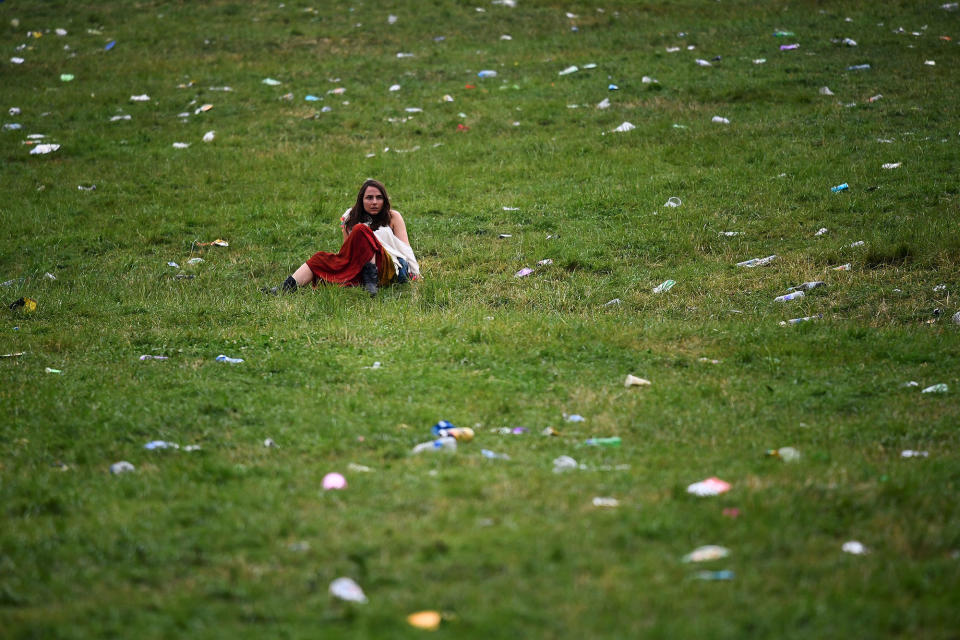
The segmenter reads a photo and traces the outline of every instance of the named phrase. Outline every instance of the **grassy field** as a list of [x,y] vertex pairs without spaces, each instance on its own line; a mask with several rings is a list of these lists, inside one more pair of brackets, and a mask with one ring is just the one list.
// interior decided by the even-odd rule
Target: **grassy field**
[[[333,2],[18,2],[0,2],[0,177],[0,302],[34,298],[37,309],[3,307],[0,376],[0,636],[12,638],[421,637],[405,617],[423,609],[442,613],[437,638],[956,638],[960,622],[959,326],[951,322],[960,286],[958,64],[960,13],[932,2],[597,2],[412,0]],[[339,217],[366,176],[380,178],[405,219],[425,277],[369,298],[362,289],[329,287],[266,298],[259,288],[278,284],[315,251],[339,248]],[[452,455],[409,453],[441,418],[477,432]],[[356,579],[370,601],[359,605],[331,597],[327,586],[340,576]],[[686,487],[715,475],[733,486],[721,496],[696,497]],[[700,545],[723,545],[730,556],[697,565],[681,559]],[[798,301],[774,302],[789,286],[824,281]],[[764,454],[784,445],[801,451],[792,464]],[[346,490],[322,490],[328,472],[345,474]],[[553,460],[566,454],[581,467],[555,474]],[[620,447],[589,446],[587,438],[617,436]],[[624,387],[627,373],[649,379],[650,387]],[[747,269],[736,263],[772,255],[771,264]],[[180,444],[180,449],[145,450],[156,439]],[[861,541],[867,554],[843,552],[847,541]],[[111,474],[117,461],[129,461],[135,472]],[[49,154],[30,154],[40,143],[61,145]]]

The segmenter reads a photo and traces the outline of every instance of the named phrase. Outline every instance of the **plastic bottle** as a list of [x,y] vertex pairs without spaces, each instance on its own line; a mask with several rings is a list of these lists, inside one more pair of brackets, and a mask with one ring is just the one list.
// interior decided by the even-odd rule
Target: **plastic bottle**
[[451,436],[445,436],[435,440],[429,441],[416,445],[411,452],[414,454],[419,454],[425,452],[439,452],[454,453],[457,448],[457,439]]
[[804,297],[804,291],[799,290],[783,295],[779,296],[774,299],[775,302],[784,302]]
[[777,449],[771,449],[766,451],[766,455],[769,457],[774,457],[778,458],[784,462],[797,462],[800,458],[800,452],[796,449],[792,447],[782,447]]
[[847,190],[849,189],[849,185],[846,183],[842,183],[842,184],[832,187],[831,186],[831,191],[835,193]]
[[497,72],[494,70],[481,70],[477,75],[481,78],[492,78],[497,76]]
[[621,444],[621,437],[602,437],[600,438],[590,438],[585,441],[585,444],[593,446],[619,447]]
[[788,288],[788,291],[808,291],[818,287],[824,286],[825,288],[826,283],[822,281],[812,281],[808,282],[805,282],[799,285],[792,287]]
[[448,421],[442,420],[431,428],[432,434],[438,437],[450,436],[462,442],[472,441],[474,434],[473,429],[467,427],[465,428],[457,427]]

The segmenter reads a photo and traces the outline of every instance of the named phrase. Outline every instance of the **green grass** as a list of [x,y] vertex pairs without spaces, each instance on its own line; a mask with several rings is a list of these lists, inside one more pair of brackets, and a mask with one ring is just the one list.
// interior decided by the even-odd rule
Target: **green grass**
[[[0,2],[0,120],[23,127],[0,132],[0,281],[5,305],[24,295],[38,300],[37,312],[5,311],[0,352],[26,354],[0,360],[0,627],[10,638],[420,637],[404,617],[425,608],[445,614],[437,637],[952,638],[959,624],[960,538],[958,439],[958,286],[957,16],[934,3],[558,2],[519,0],[516,7],[449,0],[335,3]],[[425,277],[369,299],[362,290],[331,287],[268,299],[258,289],[278,284],[313,252],[338,248],[338,217],[368,175],[382,180],[405,219]],[[440,418],[478,431],[454,456],[409,456]],[[371,602],[356,606],[330,598],[327,585],[339,575],[357,579]],[[686,486],[715,474],[733,484],[730,493],[708,499],[687,495]],[[704,543],[725,545],[731,557],[692,567],[679,558]],[[787,287],[809,280],[828,282],[798,302],[774,303]],[[25,137],[38,132],[63,147],[49,156],[29,156]],[[143,444],[159,439],[202,446],[199,451],[146,451]],[[803,453],[796,465],[765,457],[765,450],[790,444]],[[331,470],[347,475],[348,490],[324,493],[320,481]],[[555,475],[552,460],[571,455],[588,468]],[[733,569],[732,582],[700,582],[700,570]],[[620,436],[621,448],[585,447],[592,436]],[[772,254],[772,265],[746,270],[735,263]],[[554,262],[519,280],[513,273],[547,257]],[[624,388],[628,372],[652,380],[651,388]],[[840,551],[853,538],[870,548],[864,557]],[[137,472],[113,477],[109,465],[131,461]],[[779,321],[819,314],[823,319],[783,328]],[[594,496],[616,497],[617,509],[593,507]],[[246,359],[239,366],[214,362],[220,353]],[[666,278],[678,281],[667,294],[650,293]],[[937,382],[950,386],[947,394],[919,393]],[[928,458],[902,459],[904,449],[929,451]],[[170,360],[140,362],[141,354],[165,354]],[[194,246],[225,237],[229,248]],[[482,448],[511,456],[486,460]],[[624,120],[636,130],[611,133]]]

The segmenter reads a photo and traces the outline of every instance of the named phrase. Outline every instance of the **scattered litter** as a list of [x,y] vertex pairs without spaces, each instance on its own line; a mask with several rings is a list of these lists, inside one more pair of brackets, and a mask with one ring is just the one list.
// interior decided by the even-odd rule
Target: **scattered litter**
[[154,360],[167,360],[169,356],[156,355],[152,355],[147,354],[139,356],[139,361]]
[[222,354],[217,356],[215,360],[218,362],[224,362],[232,364],[242,363],[244,360],[240,358],[232,358]]
[[397,84],[394,84],[389,87],[388,91],[393,92],[399,91],[401,89],[401,85]]
[[533,273],[533,269],[525,267],[517,272],[514,276],[518,278],[527,276]]
[[682,557],[682,561],[686,563],[692,562],[696,563],[721,559],[729,556],[731,552],[727,548],[715,545],[705,545],[697,548]]
[[717,359],[712,359],[705,357],[701,357],[697,360],[700,362],[708,363],[713,364],[721,364],[721,361]]
[[[15,310],[19,308],[22,308],[24,312],[34,312],[37,308],[38,304],[35,299],[27,297],[22,297],[12,303],[7,307],[11,310]],[[8,281],[10,284],[14,283],[16,281]],[[9,286],[6,282],[5,285]]]
[[45,373],[52,374],[62,374],[62,370],[50,368],[51,367],[46,367],[45,369]]
[[546,436],[554,437],[558,437],[562,434],[553,427],[546,427],[541,431],[541,435]]
[[960,325],[960,311],[959,311],[952,316],[952,323]]
[[168,261],[167,263],[167,267],[168,266],[179,269],[180,267],[177,263],[172,261]]
[[948,393],[949,389],[948,385],[944,383],[940,383],[928,387],[923,389],[920,393]]
[[606,109],[610,107],[611,105],[609,98],[604,98],[601,102],[596,105],[596,108],[601,109]]
[[712,118],[712,122],[716,123],[725,124],[730,124],[730,122],[727,118],[719,116],[713,116]]
[[681,206],[683,201],[678,197],[674,196],[669,198],[667,202],[664,203],[663,207],[671,208],[675,208]]
[[51,153],[56,151],[61,148],[61,144],[40,144],[35,146],[29,151],[30,155],[42,155]]
[[330,472],[325,475],[322,480],[322,486],[324,490],[341,490],[347,488],[347,482],[345,478],[342,474],[335,472]]
[[850,248],[854,248],[866,245],[864,241],[855,241],[849,245]]
[[493,78],[498,76],[497,71],[493,70],[482,70],[477,74],[479,78]]
[[945,284],[940,284],[933,287],[933,291],[936,292],[945,291],[946,289],[947,288]]
[[696,59],[695,62],[697,65],[705,67],[711,67],[712,65],[709,61],[702,59]]
[[341,577],[332,581],[329,586],[329,592],[331,596],[350,602],[361,603],[367,603],[368,600],[361,587],[352,579],[348,577]]
[[273,448],[277,447],[277,445],[273,439],[271,438],[266,438],[263,442],[263,446],[267,448]]
[[191,143],[179,142],[175,142],[171,145],[176,149],[184,149],[189,148],[190,144]]
[[575,66],[576,65],[571,65],[559,72],[558,71],[558,75],[562,76],[571,74],[579,71],[579,67]]
[[25,355],[26,352],[16,352],[14,353],[0,354],[0,358],[6,358],[17,357]]
[[822,227],[813,235],[817,236],[821,236],[824,235],[828,233],[828,229],[824,227]]
[[858,65],[854,65],[847,67],[847,71],[867,70],[871,69],[871,64],[860,64]]
[[835,193],[845,191],[849,189],[849,185],[847,183],[844,183],[831,187],[831,191]]
[[919,383],[916,381],[912,381],[912,380],[899,385],[902,387],[908,388],[913,387],[919,387]]
[[445,102],[454,102],[454,98],[450,95],[449,94],[445,94],[442,99]]
[[110,122],[114,122],[122,120],[131,120],[131,116],[127,114],[123,114],[121,115],[115,115],[110,118]]
[[488,459],[494,459],[511,460],[510,455],[506,454],[497,453],[491,450],[487,449],[481,449],[481,455]]
[[[620,305],[622,302],[618,297],[607,302],[603,305],[604,307]],[[960,315],[960,312],[958,312],[958,315]]]
[[902,164],[901,162],[896,162],[898,163],[885,163],[882,165],[882,169],[887,169],[887,170],[900,168]]
[[637,377],[631,374],[627,374],[624,383],[624,387],[639,386],[651,386],[652,383],[649,380]]
[[11,63],[19,65],[24,63],[25,59],[21,57],[16,57],[16,56],[9,59]]
[[826,283],[822,281],[810,281],[788,288],[787,291],[808,291],[820,287],[826,287]]
[[579,464],[576,460],[569,456],[564,455],[553,459],[553,473],[561,473],[571,470],[585,468]]
[[734,579],[735,575],[733,571],[729,570],[721,570],[717,571],[701,571],[696,574],[696,579],[707,581],[729,581]]
[[611,131],[616,132],[627,132],[632,130],[636,128],[632,123],[626,121]]
[[653,288],[652,292],[657,294],[665,292],[670,290],[676,283],[676,281],[668,279],[659,285]]
[[205,262],[204,261],[204,259],[199,257],[195,257],[188,260],[188,264],[192,264],[193,265],[197,264]]
[[369,473],[374,470],[369,467],[351,462],[350,462],[347,467],[349,471],[361,473]]
[[867,549],[862,543],[858,541],[853,540],[846,542],[842,545],[842,549],[844,552],[856,555],[863,555],[869,552]]
[[597,507],[615,508],[619,506],[619,502],[616,498],[608,497],[593,497],[592,504]]
[[197,246],[210,246],[229,247],[229,242],[219,238],[215,240],[210,242],[193,242]]
[[781,51],[786,51],[795,50],[800,48],[800,45],[796,43],[793,44],[781,45],[780,48]]
[[18,130],[22,129],[22,125],[18,123],[5,123],[2,127],[4,131],[11,131]]
[[798,462],[801,456],[799,451],[793,447],[780,447],[782,448],[766,450],[765,456],[777,458],[784,462]]
[[826,86],[824,86],[819,89],[819,94],[825,96],[831,96],[836,95]]
[[105,51],[109,51],[114,48],[116,44],[116,40],[112,40],[105,45],[104,48]]
[[566,422],[577,423],[586,421],[585,417],[579,414],[571,414],[569,415],[564,413],[563,417]]
[[621,437],[613,436],[609,437],[589,438],[583,443],[588,446],[613,447],[621,447]]
[[275,79],[269,77],[262,80],[262,83],[267,85],[270,86],[278,86],[283,83]]
[[764,266],[771,263],[777,256],[775,254],[762,258],[755,258],[740,262],[735,265],[741,267],[746,267],[751,268],[759,266]]
[[905,458],[918,457],[929,457],[929,453],[930,452],[926,451],[905,450],[901,452],[901,457]]
[[741,233],[743,232],[731,231],[722,231],[717,234],[720,236],[731,237],[735,237],[743,234]]
[[730,484],[716,477],[712,477],[702,481],[694,483],[688,486],[687,491],[688,493],[702,497],[719,495],[728,491],[732,488]]
[[122,461],[111,464],[110,469],[111,474],[120,474],[130,472],[134,472],[136,468],[132,464],[126,461]]
[[473,440],[475,434],[473,429],[468,427],[457,427],[448,421],[442,420],[431,427],[431,432],[434,436],[441,437],[452,437],[461,442],[468,442]]
[[767,61],[766,60],[765,58],[760,58],[756,59],[753,59],[753,64],[760,65],[758,64],[763,64]]
[[846,45],[847,46],[853,47],[857,46],[857,42],[852,39],[848,37],[842,40],[842,44]]
[[616,84],[612,84],[612,83],[608,85],[608,90],[612,91],[616,91],[620,89],[619,88]]
[[873,103],[883,98],[883,94],[877,94],[867,99],[868,103]]
[[165,449],[178,449],[180,448],[178,444],[171,442],[158,440],[148,442],[144,445],[144,449],[150,450]]
[[397,22],[398,18],[396,15],[390,14],[387,20],[389,25],[390,24],[394,24]]
[[641,80],[642,84],[659,84],[658,80],[648,76],[643,76]]
[[924,65],[929,66],[935,66],[936,64],[937,63],[933,60],[926,60],[924,63]]
[[412,450],[412,454],[419,454],[423,452],[438,452],[455,453],[457,449],[457,439],[451,436],[446,436],[434,440],[421,443],[415,446]]
[[174,279],[179,280],[185,280],[197,278],[195,274],[189,274],[179,273],[174,276]]
[[75,76],[72,74],[65,73],[60,75],[60,80],[63,82],[69,82],[73,80],[74,80]]
[[8,111],[9,115],[14,116],[20,115],[22,110],[18,107],[10,107]]
[[208,143],[213,141],[215,137],[215,132],[213,131],[209,131],[204,134],[202,138],[203,142]]
[[822,314],[816,314],[816,315],[797,318],[791,319],[786,321],[782,321],[778,324],[781,326],[786,326],[810,321],[822,318]]
[[836,267],[833,267],[832,270],[837,271],[848,271],[852,269],[852,264],[850,263],[845,263],[847,264],[840,265]]
[[511,238],[512,236],[512,234],[499,234],[498,238],[503,239]]
[[773,37],[791,37],[795,36],[795,32],[783,30],[778,29],[773,32]]
[[145,102],[150,101],[150,96],[146,94],[142,94],[138,95],[131,95],[130,101],[137,102]]
[[395,56],[399,59],[412,58],[416,56],[412,53],[406,52],[398,52]]
[[773,300],[776,302],[785,302],[805,297],[804,291],[798,290],[784,295],[778,296]]
[[94,184],[90,184],[92,185],[78,185],[78,190],[81,191],[92,191],[96,190],[96,185]]
[[435,611],[422,611],[410,614],[407,618],[407,623],[416,628],[433,631],[438,628],[442,619],[440,614]]

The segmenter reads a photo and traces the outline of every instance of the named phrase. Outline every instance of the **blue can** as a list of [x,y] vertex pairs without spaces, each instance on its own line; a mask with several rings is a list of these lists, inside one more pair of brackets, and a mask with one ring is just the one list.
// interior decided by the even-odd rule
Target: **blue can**
[[850,186],[846,183],[842,184],[838,185],[831,188],[831,191],[835,193],[848,190]]

